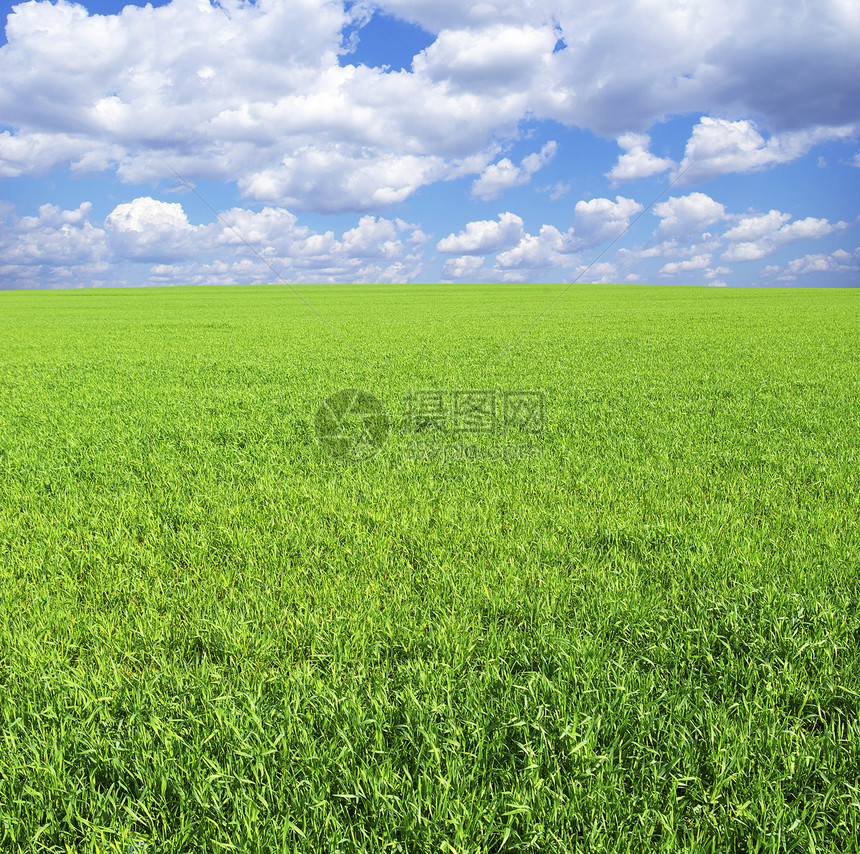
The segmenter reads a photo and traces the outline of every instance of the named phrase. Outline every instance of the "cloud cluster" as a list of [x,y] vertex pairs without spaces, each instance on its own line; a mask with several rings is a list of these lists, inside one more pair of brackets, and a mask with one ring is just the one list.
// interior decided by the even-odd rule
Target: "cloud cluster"
[[827,219],[809,217],[791,222],[791,215],[774,210],[767,214],[742,217],[736,226],[724,233],[723,238],[731,244],[721,257],[728,262],[759,260],[784,245],[806,239],[819,239],[847,228],[848,223],[844,222],[830,223]]
[[[17,287],[69,286],[74,283],[90,285],[153,284],[238,284],[284,281],[291,282],[411,281],[421,269],[422,247],[427,238],[419,227],[399,219],[365,216],[338,237],[332,231],[316,232],[299,223],[297,216],[285,209],[265,207],[259,212],[233,207],[211,224],[191,226],[181,205],[143,197],[116,206],[101,226],[90,223],[91,205],[86,202],[74,211],[63,211],[52,205],[43,205],[37,217],[24,217],[12,222],[0,238],[3,261],[0,275]],[[138,273],[130,274],[129,263]]]
[[[220,0],[175,0],[158,8],[129,5],[116,15],[93,15],[67,0],[32,0],[13,7],[6,29],[8,43],[0,48],[0,113],[7,129],[0,133],[0,176],[35,175],[62,164],[82,172],[113,171],[124,181],[137,183],[171,177],[171,167],[187,178],[232,181],[250,201],[306,212],[368,211],[405,200],[426,184],[475,175],[474,195],[484,199],[525,181],[554,153],[547,148],[517,164],[496,159],[523,119],[551,120],[617,137],[624,151],[609,177],[617,182],[665,172],[672,164],[650,153],[645,131],[667,115],[700,112],[729,118],[703,118],[690,141],[681,167],[687,184],[730,171],[748,171],[791,160],[820,141],[845,137],[860,118],[860,17],[846,0],[823,0],[815,5],[775,0],[766,16],[754,0],[696,0],[682,4],[644,0],[491,0],[464,3],[451,0],[382,0],[348,5],[337,0]],[[436,39],[403,71],[349,64],[348,35],[374,9],[424,26]],[[767,139],[746,117],[754,115],[776,132]]]
[[[181,203],[144,196],[116,205],[101,223],[93,220],[89,201],[69,211],[46,203],[35,216],[15,218],[12,206],[0,204],[6,228],[0,229],[0,276],[7,287],[111,286],[131,284],[235,284],[277,282],[409,282],[425,276],[435,259],[428,252],[429,237],[417,223],[365,214],[341,232],[313,230],[298,215],[282,207],[268,206],[256,211],[236,206],[219,214],[211,223],[191,224]],[[745,265],[798,242],[810,243],[846,230],[848,224],[817,217],[796,218],[778,210],[737,214],[706,194],[696,192],[669,199],[650,208],[658,223],[648,238],[631,248],[617,242],[644,213],[641,202],[622,196],[578,201],[571,209],[571,224],[565,230],[547,223],[529,229],[520,215],[507,210],[491,220],[474,220],[430,245],[443,256],[441,274],[446,281],[574,281],[594,282],[655,280],[658,276],[677,282],[721,284],[738,280]],[[808,273],[850,275],[860,268],[860,250],[812,253],[765,269],[767,277],[789,282]]]
[[845,250],[837,250],[829,254],[810,254],[789,262],[785,270],[791,276],[837,272],[860,272],[860,247],[856,247],[852,253]]
[[[446,254],[457,254],[461,256],[446,263],[443,272],[449,279],[475,276],[487,254],[497,253],[493,268],[486,271],[486,277],[510,281],[523,281],[536,271],[570,267],[577,259],[577,253],[623,235],[629,226],[631,218],[642,211],[641,203],[619,196],[614,200],[602,198],[578,202],[574,209],[574,222],[565,233],[550,224],[542,225],[537,234],[525,233],[523,219],[509,212],[499,215],[498,221],[472,221],[458,234],[452,234],[437,243],[437,250]],[[469,255],[480,256],[480,263],[466,261]]]
[[839,249],[829,253],[814,253],[790,260],[785,266],[771,265],[764,268],[764,274],[781,283],[789,283],[796,282],[798,278],[813,275],[818,279],[834,274],[853,274],[854,284],[860,283],[860,247],[856,247],[853,251]]
[[819,143],[850,138],[855,132],[855,124],[832,127],[817,126],[802,130],[773,134],[766,140],[752,120],[731,121],[703,116],[694,128],[685,150],[685,154],[676,175],[680,184],[687,185],[709,180],[723,174],[755,172],[775,165],[791,162],[804,155]]

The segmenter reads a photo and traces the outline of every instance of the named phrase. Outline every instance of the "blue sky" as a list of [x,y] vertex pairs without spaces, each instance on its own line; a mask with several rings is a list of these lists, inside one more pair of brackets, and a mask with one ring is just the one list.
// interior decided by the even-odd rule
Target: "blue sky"
[[775,0],[766,11],[750,0],[544,0],[382,0],[376,2],[329,0],[178,0],[150,5],[33,1],[4,7],[6,26],[0,57],[0,288],[34,288],[285,282],[619,282],[727,286],[857,286],[860,282],[860,8],[854,0]]

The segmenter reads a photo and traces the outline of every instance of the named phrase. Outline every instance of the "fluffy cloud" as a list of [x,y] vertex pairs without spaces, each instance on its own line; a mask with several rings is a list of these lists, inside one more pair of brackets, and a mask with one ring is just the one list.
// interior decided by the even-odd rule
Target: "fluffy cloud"
[[776,265],[766,267],[764,271],[767,275],[776,276],[779,281],[793,281],[798,277],[812,274],[855,273],[860,272],[860,247],[856,247],[853,252],[840,249],[828,254],[823,253],[811,254],[792,260],[783,268]]
[[675,275],[682,272],[686,272],[696,270],[701,270],[707,268],[711,261],[712,256],[709,254],[702,254],[684,261],[667,263],[658,271],[663,275]]
[[541,151],[527,155],[521,162],[519,166],[514,165],[510,159],[506,158],[487,167],[478,179],[472,183],[472,196],[486,200],[491,200],[498,197],[503,191],[512,187],[527,184],[535,173],[552,160],[557,150],[557,145],[556,141],[550,141],[542,147]]
[[[449,86],[405,72],[389,74],[380,69],[337,65],[343,32],[351,17],[340,4],[319,0],[206,3],[195,0],[176,0],[159,8],[128,6],[117,16],[88,16],[84,9],[61,0],[58,4],[28,3],[16,8],[7,28],[9,43],[0,49],[0,71],[5,79],[0,101],[5,122],[16,131],[0,136],[0,175],[37,174],[64,162],[77,169],[114,169],[123,180],[138,183],[169,176],[171,167],[187,178],[236,180],[248,199],[325,212],[368,209],[400,202],[426,183],[482,171],[498,148],[487,142],[500,115],[486,116],[477,98],[449,91]],[[521,116],[521,104],[507,110],[513,123]]]
[[743,217],[738,224],[724,233],[723,237],[729,241],[752,242],[778,231],[781,227],[791,219],[791,215],[774,210],[771,210],[768,214]]
[[679,183],[688,184],[709,180],[723,174],[752,172],[795,160],[805,154],[816,144],[827,141],[850,138],[856,130],[852,124],[839,127],[818,127],[771,136],[766,140],[751,120],[731,121],[704,116],[694,128],[678,171]]
[[[676,4],[639,0],[551,0],[543,4],[514,0],[461,3],[450,0],[382,0],[348,5],[334,0],[174,1],[158,7],[129,5],[115,15],[89,15],[81,5],[43,0],[16,5],[7,21],[7,44],[0,47],[0,108],[7,130],[0,134],[0,176],[40,174],[60,164],[85,172],[111,170],[129,183],[171,178],[169,164],[187,178],[235,181],[249,200],[304,211],[366,211],[402,201],[429,183],[478,174],[478,196],[518,183],[534,164],[493,163],[506,140],[517,138],[522,119],[553,120],[617,137],[626,149],[610,175],[619,181],[662,171],[668,163],[650,154],[641,133],[665,116],[695,111],[760,117],[778,134],[767,139],[750,123],[705,118],[687,145],[685,182],[789,161],[822,140],[844,137],[860,116],[855,80],[860,79],[860,19],[850,3],[832,0],[813,5],[778,0],[767,17],[753,0],[717,0]],[[423,25],[436,39],[404,72],[344,64],[350,28],[374,9]],[[567,47],[553,51],[560,38]]]
[[[574,223],[565,233],[550,224],[544,224],[537,235],[525,233],[522,218],[509,212],[500,215],[498,221],[472,221],[457,235],[452,234],[437,243],[437,249],[445,254],[482,255],[497,253],[493,269],[497,278],[506,281],[520,281],[535,271],[569,266],[573,254],[606,241],[619,238],[629,226],[631,217],[642,211],[642,205],[633,200],[618,196],[614,202],[605,198],[578,202],[574,208]],[[454,271],[458,268],[451,264],[450,270]]]
[[447,260],[443,266],[442,271],[443,276],[447,279],[467,279],[475,276],[481,270],[484,260],[482,256],[462,256],[460,257]]
[[112,247],[117,254],[130,260],[163,263],[190,257],[198,250],[195,238],[204,228],[195,228],[190,225],[180,203],[166,203],[147,197],[140,197],[131,202],[118,205],[106,218],[105,225]]
[[532,270],[559,266],[565,262],[562,256],[565,252],[569,237],[561,234],[556,228],[550,225],[544,225],[537,236],[526,234],[515,247],[499,254],[496,260],[496,269],[507,270]]
[[666,171],[676,164],[670,159],[657,157],[648,150],[650,143],[650,137],[645,134],[628,133],[618,137],[617,141],[619,146],[624,152],[607,176],[614,184],[651,176]]
[[4,264],[17,267],[41,267],[45,266],[68,267],[84,265],[101,260],[106,255],[105,231],[95,227],[89,222],[92,204],[84,201],[77,209],[64,211],[51,203],[40,206],[38,216],[22,218],[3,231],[0,241]]
[[575,274],[567,281],[588,284],[609,284],[618,282],[622,280],[629,281],[636,281],[636,276],[622,276],[616,264],[609,262],[600,262],[587,265],[580,265],[575,268]]
[[445,81],[459,91],[476,92],[520,92],[526,95],[537,82],[551,56],[558,37],[552,28],[546,25],[536,26],[523,22],[513,25],[499,23],[484,27],[472,27],[460,29],[443,29],[435,42],[414,60],[413,67],[416,73],[436,81]]
[[418,276],[424,259],[420,249],[427,238],[417,226],[399,219],[365,216],[338,238],[332,231],[316,232],[300,224],[295,214],[281,208],[265,208],[258,213],[237,207],[224,212],[212,223],[193,227],[179,203],[167,203],[144,196],[116,206],[105,220],[103,229],[90,223],[91,205],[85,202],[76,210],[64,211],[52,205],[43,205],[37,217],[14,218],[0,239],[3,261],[2,273],[7,282],[18,287],[69,286],[77,281],[87,284],[227,284],[320,281],[408,281]]
[[574,223],[571,235],[570,248],[573,251],[595,245],[609,239],[617,239],[629,228],[631,218],[642,211],[643,207],[639,202],[617,195],[615,202],[605,198],[597,198],[590,201],[579,201],[575,207]]
[[21,287],[25,288],[98,286],[111,283],[108,275],[110,254],[107,243],[105,230],[90,223],[92,205],[85,201],[77,209],[64,210],[52,204],[41,205],[38,215],[15,219],[11,206],[2,205],[0,222],[5,219],[5,227],[0,229],[0,279],[5,287]]
[[860,246],[853,253],[845,250],[837,250],[829,254],[812,254],[790,261],[786,268],[788,273],[792,275],[804,275],[813,273],[848,272],[860,270]]
[[696,192],[680,197],[670,197],[667,201],[656,204],[651,211],[661,219],[656,234],[661,237],[676,238],[687,237],[724,218],[725,214],[725,207],[705,194]]
[[498,221],[474,221],[467,224],[465,229],[457,235],[452,234],[438,242],[437,249],[442,253],[455,255],[483,255],[509,247],[517,243],[523,235],[523,220],[513,213],[507,212],[499,215]]
[[763,17],[755,3],[730,0],[678,4],[649,2],[642,0],[554,2],[551,11],[569,48],[555,55],[554,84],[546,89],[560,115],[604,133],[644,130],[660,115],[698,110],[762,116],[775,127],[794,129],[813,125],[834,126],[858,120],[856,89],[860,60],[852,46],[860,30],[860,18],[848,2],[833,0],[812,6],[781,1],[772,6],[773,16]]
[[847,222],[830,223],[827,219],[809,217],[791,222],[791,215],[774,210],[767,214],[742,217],[736,226],[724,233],[723,238],[733,244],[721,256],[723,260],[731,262],[759,260],[783,245],[806,239],[817,239],[847,228]]

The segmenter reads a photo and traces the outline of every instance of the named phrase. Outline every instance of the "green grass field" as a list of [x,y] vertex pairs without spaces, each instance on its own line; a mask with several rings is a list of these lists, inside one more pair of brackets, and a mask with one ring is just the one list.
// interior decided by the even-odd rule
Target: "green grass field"
[[[855,291],[576,286],[534,323],[562,286],[263,287],[0,293],[0,850],[7,852],[437,852],[854,851],[860,842],[860,299]],[[375,458],[354,465],[332,456],[314,437],[315,413],[327,396],[344,388],[366,389],[391,415],[391,433]],[[494,429],[465,434],[451,416],[457,391],[542,392],[543,429],[497,421]],[[435,427],[404,418],[406,394],[442,390],[446,421]]]

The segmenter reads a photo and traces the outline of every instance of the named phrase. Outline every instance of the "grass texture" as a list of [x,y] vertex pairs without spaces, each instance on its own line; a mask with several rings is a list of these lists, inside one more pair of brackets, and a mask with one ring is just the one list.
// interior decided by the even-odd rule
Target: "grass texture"
[[[860,823],[860,302],[851,290],[757,290],[576,286],[542,315],[562,286],[414,286],[212,288],[0,293],[0,850],[7,852],[788,852],[857,851]],[[464,438],[447,422],[422,432],[399,417],[410,390],[443,389],[447,407],[458,390],[540,390],[545,400],[543,431],[526,436],[516,427]],[[314,414],[326,396],[345,388],[366,389],[391,413],[391,432],[376,458],[350,465],[329,455],[314,437]]]

